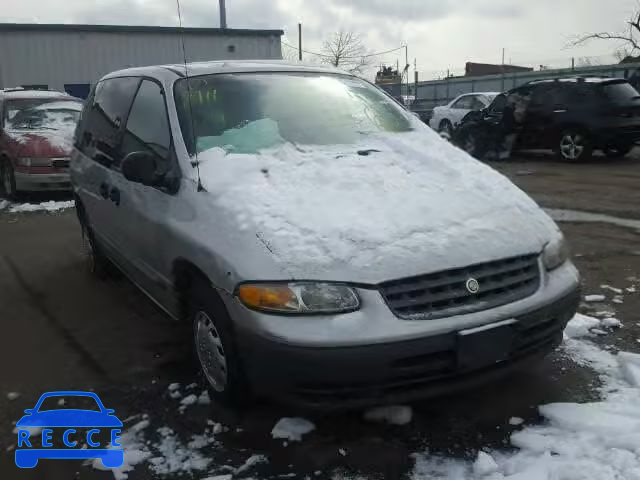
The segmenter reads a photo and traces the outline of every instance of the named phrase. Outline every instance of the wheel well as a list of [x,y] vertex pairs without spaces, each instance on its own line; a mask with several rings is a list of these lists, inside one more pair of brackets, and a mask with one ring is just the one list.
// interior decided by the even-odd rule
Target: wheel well
[[440,121],[439,126],[441,127],[447,124],[452,125],[451,121],[450,120],[445,118]]
[[199,281],[211,286],[212,284],[207,275],[201,269],[191,262],[183,258],[174,259],[172,271],[174,283],[174,289],[178,298],[180,314],[180,318],[186,318],[188,311],[189,292],[193,284]]

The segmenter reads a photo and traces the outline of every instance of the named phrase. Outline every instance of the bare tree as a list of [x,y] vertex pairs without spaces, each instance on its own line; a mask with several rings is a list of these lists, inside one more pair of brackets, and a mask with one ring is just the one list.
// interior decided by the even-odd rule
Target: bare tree
[[370,65],[370,57],[367,56],[367,52],[362,40],[361,36],[352,32],[346,32],[341,30],[332,35],[329,39],[324,42],[322,50],[322,61],[356,74],[362,73],[364,69]]
[[600,32],[583,35],[578,37],[570,43],[573,47],[584,44],[592,40],[612,40],[621,42],[622,46],[616,52],[616,56],[624,55],[624,57],[640,54],[640,41],[635,37],[640,34],[640,4],[633,15],[627,22],[627,31],[615,33],[611,32]]

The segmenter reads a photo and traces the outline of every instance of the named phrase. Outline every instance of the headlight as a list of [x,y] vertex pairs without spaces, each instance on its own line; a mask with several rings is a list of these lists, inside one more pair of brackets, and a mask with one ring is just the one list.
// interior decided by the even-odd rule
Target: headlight
[[42,157],[44,158],[20,157],[16,161],[16,166],[27,167],[50,166],[52,165],[50,158]]
[[360,300],[354,289],[346,286],[334,284],[309,282],[291,283],[252,283],[240,285],[237,292],[239,298],[245,306],[257,310],[274,313],[308,314],[321,313],[327,314],[345,312],[356,310],[360,307]]
[[562,265],[569,257],[569,250],[563,236],[560,237],[548,243],[543,252],[543,262],[547,270],[552,270]]

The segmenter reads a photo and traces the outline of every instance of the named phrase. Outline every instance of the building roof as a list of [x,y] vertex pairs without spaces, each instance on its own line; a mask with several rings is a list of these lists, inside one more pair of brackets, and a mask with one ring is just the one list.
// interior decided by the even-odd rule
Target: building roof
[[511,73],[533,71],[533,68],[513,65],[489,64],[481,63],[467,62],[465,66],[465,76],[480,76],[507,73]]
[[62,32],[89,32],[112,33],[179,33],[230,36],[230,35],[243,36],[281,36],[284,34],[283,30],[277,29],[268,30],[262,29],[249,29],[186,27],[182,28],[177,26],[153,26],[131,25],[97,25],[75,24],[38,24],[0,23],[0,32],[21,31]]

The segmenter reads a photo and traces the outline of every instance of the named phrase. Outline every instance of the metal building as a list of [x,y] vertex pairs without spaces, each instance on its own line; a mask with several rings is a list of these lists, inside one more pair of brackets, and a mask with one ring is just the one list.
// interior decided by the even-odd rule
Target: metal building
[[182,39],[187,61],[238,59],[281,59],[281,42],[282,30],[263,30],[204,28],[189,28],[142,26],[19,24],[0,23],[0,88],[21,86],[61,90],[82,98],[86,97],[92,84],[104,75],[115,70],[137,66],[184,62]]

